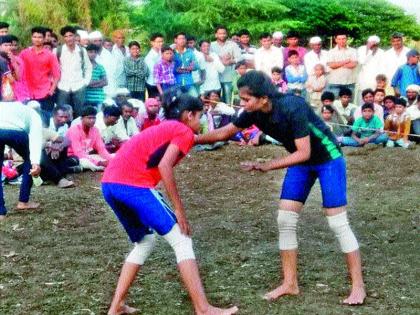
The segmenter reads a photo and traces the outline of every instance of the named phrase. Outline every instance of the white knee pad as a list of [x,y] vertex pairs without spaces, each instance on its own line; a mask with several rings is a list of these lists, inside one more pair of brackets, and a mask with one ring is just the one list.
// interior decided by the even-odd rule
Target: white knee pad
[[347,253],[353,252],[359,248],[357,240],[349,225],[347,217],[347,212],[345,212],[332,216],[327,216],[329,226],[334,233],[338,240],[341,248],[342,252]]
[[290,250],[297,249],[298,247],[296,231],[297,223],[299,216],[299,214],[293,211],[289,211],[279,210],[277,220],[279,231],[279,250]]
[[168,242],[175,252],[177,263],[179,263],[184,260],[195,259],[192,243],[192,239],[186,235],[182,234],[178,224],[175,224],[171,230],[167,234],[163,236]]
[[129,254],[126,259],[126,262],[135,263],[133,264],[143,265],[144,263],[151,253],[155,245],[156,240],[154,234],[147,234],[140,242],[136,243],[133,249]]

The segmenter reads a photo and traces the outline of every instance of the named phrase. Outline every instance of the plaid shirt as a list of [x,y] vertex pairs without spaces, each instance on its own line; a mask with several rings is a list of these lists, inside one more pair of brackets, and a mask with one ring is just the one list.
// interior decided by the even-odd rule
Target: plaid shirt
[[174,68],[174,62],[172,62],[168,63],[162,59],[154,66],[154,73],[155,83],[158,84],[163,84],[174,85],[175,83]]
[[145,90],[145,84],[148,74],[148,69],[144,61],[144,58],[140,58],[134,59],[130,57],[124,59],[124,71],[126,78],[126,85],[127,89],[131,92],[136,91],[136,92]]

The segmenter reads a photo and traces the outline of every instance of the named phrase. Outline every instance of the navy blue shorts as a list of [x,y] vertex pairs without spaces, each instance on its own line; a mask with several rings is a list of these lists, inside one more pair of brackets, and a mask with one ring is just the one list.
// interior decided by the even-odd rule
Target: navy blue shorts
[[154,230],[160,235],[164,235],[168,233],[177,222],[175,214],[159,192],[153,189],[131,186],[122,184],[106,183],[102,183],[102,188],[103,196],[114,212],[123,226],[132,242],[140,242],[146,234],[152,234]]
[[345,206],[347,204],[346,193],[346,166],[344,158],[341,157],[318,165],[296,165],[288,168],[283,184],[280,199],[297,201],[305,203],[311,189],[317,178],[319,178],[322,193],[323,205],[324,208],[333,208]]

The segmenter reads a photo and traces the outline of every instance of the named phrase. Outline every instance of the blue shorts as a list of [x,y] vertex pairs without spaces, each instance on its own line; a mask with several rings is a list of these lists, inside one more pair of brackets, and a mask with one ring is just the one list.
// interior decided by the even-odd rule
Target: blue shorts
[[297,201],[305,203],[311,189],[317,178],[319,178],[322,193],[323,205],[324,208],[332,208],[345,206],[347,204],[346,193],[346,165],[343,157],[338,158],[318,165],[299,165],[288,167],[286,175],[283,184],[280,199]]
[[147,234],[152,234],[154,230],[161,235],[167,234],[177,222],[175,214],[159,192],[153,189],[137,187],[122,184],[108,183],[102,183],[102,188],[103,196],[114,212],[123,226],[132,242],[138,242]]

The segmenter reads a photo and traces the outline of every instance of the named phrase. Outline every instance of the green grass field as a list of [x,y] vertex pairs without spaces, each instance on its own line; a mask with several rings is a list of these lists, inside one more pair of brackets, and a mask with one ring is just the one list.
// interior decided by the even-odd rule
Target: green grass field
[[[414,150],[392,149],[347,149],[349,215],[353,229],[360,242],[368,296],[365,305],[357,307],[340,306],[340,301],[345,297],[349,287],[344,260],[322,214],[319,185],[314,187],[300,220],[298,233],[300,250],[299,271],[301,296],[287,297],[270,304],[261,299],[261,295],[279,284],[278,235],[276,221],[278,193],[285,171],[265,173],[245,173],[239,170],[239,161],[259,158],[267,159],[286,152],[282,148],[271,146],[244,148],[231,145],[214,152],[192,153],[177,168],[178,183],[194,233],[193,240],[206,290],[211,301],[220,306],[237,305],[243,314],[420,314],[420,241],[419,237],[420,209],[420,147]],[[122,262],[131,248],[125,233],[102,197],[99,188],[100,174],[87,173],[75,176],[78,188],[60,190],[52,185],[33,189],[33,200],[43,203],[41,212],[19,213],[11,209],[17,201],[18,187],[5,186],[6,201],[10,211],[7,219],[0,224],[0,314],[105,314],[110,302]],[[191,304],[179,280],[174,255],[168,245],[161,239],[130,292],[128,302],[141,310],[141,314],[192,314]]]

